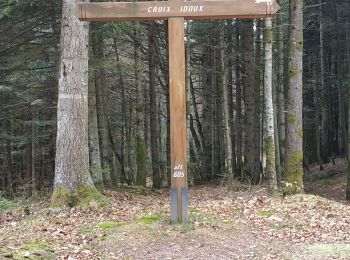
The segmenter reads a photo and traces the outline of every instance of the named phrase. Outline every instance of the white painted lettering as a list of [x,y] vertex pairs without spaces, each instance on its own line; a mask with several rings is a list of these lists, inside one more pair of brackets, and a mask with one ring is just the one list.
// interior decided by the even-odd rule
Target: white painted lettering
[[171,10],[172,9],[168,6],[157,6],[159,7],[155,6],[155,7],[150,6],[147,8],[147,12],[150,13],[161,13],[170,12]]
[[179,165],[175,165],[173,175],[174,178],[181,178],[185,177],[184,166],[181,164],[177,164]]
[[[196,5],[184,5],[180,7],[180,13],[190,13],[199,12],[203,12],[204,6]],[[171,7],[167,6],[150,6],[147,8],[147,12],[150,13],[168,13],[171,11]]]
[[201,6],[195,5],[197,6],[189,5],[184,5],[186,6],[181,6],[180,8],[180,12],[183,13],[201,12],[203,11],[203,6]]

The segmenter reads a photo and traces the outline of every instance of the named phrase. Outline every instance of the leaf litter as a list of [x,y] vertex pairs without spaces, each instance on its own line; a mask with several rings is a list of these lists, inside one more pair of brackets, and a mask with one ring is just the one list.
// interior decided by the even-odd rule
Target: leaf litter
[[170,208],[168,189],[157,192],[137,192],[133,189],[120,191],[109,191],[104,194],[111,200],[111,206],[104,208],[68,208],[59,210],[49,208],[49,199],[42,199],[28,205],[29,215],[21,209],[8,212],[1,212],[0,225],[0,258],[59,259],[234,259],[350,259],[350,205],[343,201],[335,201],[313,195],[306,194],[284,197],[280,196],[268,197],[264,187],[256,187],[249,191],[233,191],[228,185],[214,185],[198,186],[190,188],[189,211],[189,222],[185,224],[170,225],[169,207]]

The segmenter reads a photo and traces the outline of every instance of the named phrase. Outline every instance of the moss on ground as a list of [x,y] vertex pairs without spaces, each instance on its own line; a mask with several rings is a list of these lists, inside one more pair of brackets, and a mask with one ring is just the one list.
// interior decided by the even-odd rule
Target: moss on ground
[[305,251],[311,255],[315,256],[324,257],[340,257],[348,259],[350,256],[350,245],[348,244],[317,244],[313,245],[310,245],[305,248]]
[[170,227],[172,227],[172,231],[183,233],[190,232],[195,230],[195,226],[192,222],[188,222],[186,223],[180,223],[174,224]]
[[55,254],[53,249],[45,242],[38,240],[34,240],[32,241],[28,241],[26,242],[22,245],[18,247],[0,247],[0,256],[1,260],[3,256],[5,258],[16,259],[57,259],[57,255]]
[[0,196],[0,213],[4,213],[13,211],[17,210],[21,210],[23,207],[16,202],[11,200],[9,200]]
[[115,221],[106,221],[101,223],[100,222],[99,227],[102,229],[112,229],[120,227],[124,225],[123,223]]
[[334,179],[321,179],[317,181],[317,184],[321,186],[329,186],[336,185],[338,182],[338,180]]
[[139,218],[139,222],[146,224],[150,224],[160,221],[160,217],[158,216],[147,216]]
[[258,214],[261,218],[262,217],[267,218],[272,216],[274,214],[270,211],[266,210],[261,210],[263,211],[259,211]]

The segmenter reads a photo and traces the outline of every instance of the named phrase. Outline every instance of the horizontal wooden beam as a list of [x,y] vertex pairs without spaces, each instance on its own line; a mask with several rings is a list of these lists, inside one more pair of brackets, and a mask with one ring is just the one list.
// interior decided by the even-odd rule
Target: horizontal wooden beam
[[107,2],[79,3],[76,5],[75,14],[80,20],[87,21],[120,21],[143,20],[162,20],[171,17],[183,17],[190,20],[203,19],[221,19],[244,18],[262,18],[269,17],[276,13],[280,8],[276,0],[210,0],[208,1],[160,1],[138,2]]

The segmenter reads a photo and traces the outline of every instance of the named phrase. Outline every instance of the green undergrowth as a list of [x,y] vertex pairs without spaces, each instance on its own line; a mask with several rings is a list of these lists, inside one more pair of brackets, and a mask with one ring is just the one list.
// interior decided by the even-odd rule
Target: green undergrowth
[[182,223],[174,224],[171,226],[172,230],[173,231],[183,233],[190,232],[195,230],[195,224],[194,226],[193,222],[189,221],[185,223]]
[[74,190],[70,190],[67,188],[62,187],[58,187],[55,189],[51,199],[51,206],[55,208],[56,207],[74,207],[76,206],[87,207],[91,206],[96,207],[105,207],[110,205],[108,198],[102,195],[94,186],[86,185],[80,185]]
[[57,259],[57,257],[53,250],[46,242],[38,240],[31,240],[33,241],[28,241],[23,244],[19,246],[8,246],[0,247],[0,259],[53,259]]
[[125,224],[120,222],[114,221],[106,221],[104,222],[103,222],[98,225],[99,227],[99,228],[107,230],[105,229],[112,229],[121,227]]
[[95,228],[91,227],[83,227],[82,228],[81,227],[79,231],[82,235],[83,234],[87,235],[95,233]]
[[190,213],[195,213],[193,214],[200,213],[200,210],[196,208],[191,208],[189,209]]
[[258,214],[260,217],[268,218],[272,216],[273,214],[271,211],[267,210],[261,210],[263,211],[259,211]]
[[123,192],[131,193],[139,195],[147,196],[152,195],[161,195],[161,192],[157,190],[145,187],[139,186],[119,186],[118,189],[118,191]]
[[6,199],[6,198],[0,196],[0,213],[5,213],[19,210],[23,209],[23,206],[18,203],[18,202]]
[[321,179],[317,181],[317,184],[320,186],[332,186],[337,184],[338,182],[338,180],[334,179]]
[[139,222],[145,224],[152,224],[156,222],[159,222],[161,218],[159,217],[161,216],[157,216],[153,215],[155,216],[146,216],[139,218]]
[[317,257],[327,257],[331,258],[336,257],[340,257],[345,259],[349,259],[350,257],[350,245],[348,244],[316,244],[314,245],[310,245],[305,248],[305,251],[311,255]]

